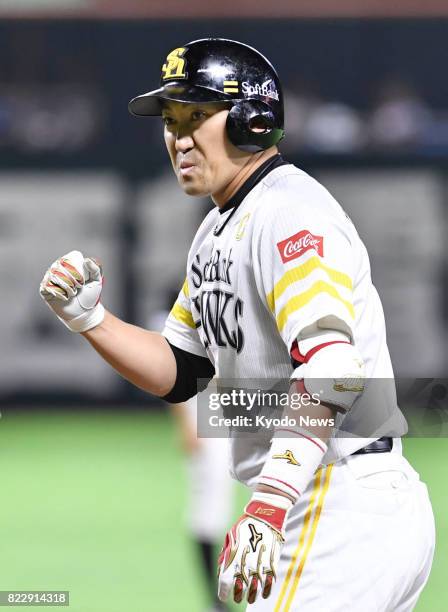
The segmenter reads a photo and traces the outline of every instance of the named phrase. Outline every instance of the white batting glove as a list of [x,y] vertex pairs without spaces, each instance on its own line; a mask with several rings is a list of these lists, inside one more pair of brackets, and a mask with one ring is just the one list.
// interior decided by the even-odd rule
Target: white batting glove
[[260,593],[263,599],[269,597],[276,578],[276,573],[281,547],[284,541],[284,526],[288,512],[293,503],[284,496],[279,495],[256,492],[246,507],[244,513],[227,534],[218,561],[218,596],[221,601],[226,601],[231,594],[235,602],[239,603],[246,597],[249,604],[254,603]]
[[100,324],[104,318],[104,308],[100,302],[103,280],[102,270],[99,264],[92,258],[85,258],[80,251],[71,251],[51,264],[40,285],[40,295],[61,321],[73,332],[84,332]]

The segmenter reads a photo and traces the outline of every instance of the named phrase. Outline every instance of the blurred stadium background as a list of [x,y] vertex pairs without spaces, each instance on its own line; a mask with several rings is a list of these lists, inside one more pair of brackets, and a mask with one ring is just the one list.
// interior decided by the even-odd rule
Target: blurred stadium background
[[[183,520],[186,495],[183,458],[169,413],[154,399],[139,392],[117,377],[83,341],[59,326],[38,296],[37,285],[50,261],[74,248],[101,258],[107,274],[104,303],[118,316],[145,326],[158,326],[183,280],[185,254],[198,223],[211,204],[183,197],[171,173],[163,147],[161,122],[131,118],[126,104],[132,96],[153,88],[158,81],[161,61],[170,49],[192,39],[216,35],[248,42],[267,55],[278,69],[286,91],[286,138],[281,148],[287,158],[315,176],[332,191],[352,217],[370,252],[374,280],[383,299],[392,355],[397,375],[413,377],[444,377],[448,364],[448,259],[445,238],[448,227],[447,179],[448,155],[448,82],[443,76],[447,54],[448,8],[446,1],[324,0],[242,0],[206,6],[199,0],[183,3],[176,0],[0,0],[0,277],[1,281],[0,330],[2,353],[0,372],[2,500],[0,506],[0,589],[69,589],[75,612],[200,612],[208,605]],[[448,449],[446,439],[406,439],[406,453],[429,486],[438,526],[438,548],[432,576],[417,612],[444,612],[447,600],[448,506],[445,490]],[[246,493],[240,489],[234,513],[241,509]]]

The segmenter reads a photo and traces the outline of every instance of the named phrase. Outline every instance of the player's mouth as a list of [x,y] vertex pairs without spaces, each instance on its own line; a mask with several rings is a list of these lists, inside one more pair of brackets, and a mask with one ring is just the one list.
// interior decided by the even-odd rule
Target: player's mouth
[[185,176],[193,172],[194,170],[197,166],[194,164],[188,161],[183,160],[180,164],[179,167],[179,171],[181,176]]

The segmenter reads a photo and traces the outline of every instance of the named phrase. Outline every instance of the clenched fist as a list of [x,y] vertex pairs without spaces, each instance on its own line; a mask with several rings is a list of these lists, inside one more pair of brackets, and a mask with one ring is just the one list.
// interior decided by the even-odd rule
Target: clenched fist
[[104,318],[104,308],[100,302],[103,280],[102,270],[99,264],[92,258],[85,258],[80,251],[72,251],[53,262],[45,274],[40,285],[40,295],[61,321],[73,332],[84,332],[100,324]]

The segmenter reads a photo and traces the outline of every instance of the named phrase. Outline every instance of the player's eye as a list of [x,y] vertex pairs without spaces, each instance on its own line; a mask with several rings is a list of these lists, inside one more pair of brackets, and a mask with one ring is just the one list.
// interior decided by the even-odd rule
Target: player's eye
[[205,112],[201,110],[196,110],[191,113],[191,119],[194,121],[199,121],[203,119],[207,116]]
[[165,126],[169,126],[173,125],[175,121],[174,120],[173,118],[165,115],[162,118],[162,120]]

